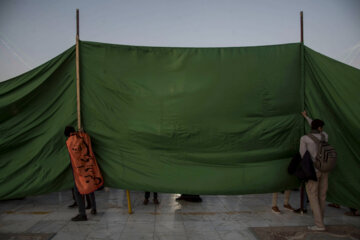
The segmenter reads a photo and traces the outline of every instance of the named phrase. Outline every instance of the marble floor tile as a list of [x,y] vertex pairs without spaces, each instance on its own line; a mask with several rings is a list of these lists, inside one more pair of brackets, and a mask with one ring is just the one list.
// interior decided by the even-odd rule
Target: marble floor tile
[[[143,205],[144,193],[140,191],[131,191],[131,199],[133,214],[129,215],[125,191],[111,188],[106,191],[97,191],[96,196],[98,215],[91,215],[87,209],[88,221],[84,222],[72,222],[71,218],[78,214],[78,209],[70,209],[66,206],[72,203],[71,191],[67,191],[26,198],[22,200],[2,201],[0,207],[0,233],[57,233],[52,239],[59,240],[84,239],[97,240],[102,239],[117,240],[150,239],[199,240],[256,239],[248,227],[285,226],[302,226],[313,225],[313,217],[311,211],[303,215],[294,214],[290,211],[285,211],[282,206],[283,196],[279,195],[279,206],[282,211],[280,215],[272,213],[271,208],[272,194],[257,194],[237,196],[201,196],[204,202],[194,203],[174,200],[180,194],[165,194],[159,193],[160,205],[151,204]],[[326,206],[325,213],[325,224],[331,225],[338,224],[350,224],[360,228],[360,218],[344,216],[346,208],[334,209]],[[299,205],[299,192],[292,192],[290,203],[294,206]]]
[[185,230],[184,223],[182,222],[156,222],[155,227],[155,233],[172,233],[177,234],[184,233],[185,235]]
[[200,222],[194,221],[184,221],[184,225],[186,233],[187,232],[205,232],[212,231],[214,230],[214,226],[213,226],[212,222],[208,221],[198,221]]
[[77,209],[61,209],[59,210],[58,210],[51,212],[45,216],[42,220],[47,221],[68,221],[73,217],[77,215],[78,213]]
[[128,218],[132,215],[129,215],[127,212],[115,210],[112,208],[107,210],[106,210],[102,216],[101,217],[100,221],[103,222],[110,222],[114,221],[127,222]]
[[27,231],[27,232],[32,233],[55,233],[60,231],[63,227],[69,223],[66,221],[54,221],[48,220],[46,221],[39,221],[30,228]]
[[132,214],[128,217],[127,222],[139,222],[154,223],[155,221],[155,215],[149,212],[140,212],[142,213]]
[[123,232],[120,236],[119,240],[151,240],[155,239],[154,234],[153,232]]
[[130,233],[128,232],[137,233],[153,233],[155,229],[155,224],[151,222],[127,222],[124,228],[123,232],[125,232]]
[[176,211],[178,211],[182,209],[182,206],[178,204],[174,205],[170,205],[164,206],[161,205],[155,208],[155,212],[164,213],[172,213]]
[[157,213],[159,214],[155,214],[155,222],[181,222],[183,221],[183,217],[182,214],[166,213]]
[[253,233],[248,230],[243,229],[245,230],[227,231],[220,231],[218,232],[222,240],[257,240]]
[[154,235],[154,240],[188,240],[187,236],[183,233],[172,233],[160,232],[156,232]]
[[213,224],[215,230],[218,231],[235,231],[239,229],[240,228],[244,228],[244,225],[240,225],[242,224],[238,221],[214,221]]
[[207,218],[202,214],[201,213],[203,212],[194,212],[196,213],[186,212],[188,213],[183,213],[182,215],[183,221],[194,221],[196,222],[207,221]]
[[1,216],[1,221],[21,220],[22,221],[39,221],[46,218],[51,212],[49,211],[32,211],[32,209],[29,209],[29,210],[11,211],[7,211],[2,213]]
[[188,240],[223,240],[220,237],[219,233],[215,231],[209,231],[205,232],[187,232],[187,236]]
[[0,221],[0,232],[9,233],[17,233],[28,232],[26,231],[38,222],[36,221],[23,221],[19,219],[17,220],[12,220]]
[[116,240],[120,239],[121,235],[123,232],[124,227],[120,226],[116,224],[112,224],[114,225],[107,225],[94,228],[92,231],[90,231],[86,238],[87,239],[93,239],[91,240],[99,239]]
[[50,239],[53,240],[85,240],[87,236],[90,233],[86,232],[64,232],[60,231],[52,238]]

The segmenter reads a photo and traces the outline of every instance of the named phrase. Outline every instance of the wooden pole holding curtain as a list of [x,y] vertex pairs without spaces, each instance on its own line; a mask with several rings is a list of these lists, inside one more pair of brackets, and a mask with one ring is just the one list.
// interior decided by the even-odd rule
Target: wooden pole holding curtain
[[[303,42],[304,44],[303,26],[303,11],[301,11],[300,14],[300,30],[301,54],[301,72],[303,85],[304,87],[304,49]],[[305,184],[306,183],[301,183],[300,192],[300,213],[303,214],[304,214],[305,207],[304,204],[304,198],[306,193]],[[305,91],[305,89],[302,90]],[[304,110],[303,108],[302,111]]]
[[[78,130],[81,131],[83,130],[81,119],[81,114],[80,87],[80,73],[79,54],[79,9],[76,9],[76,79],[77,99],[77,114],[78,126]],[[126,190],[127,199],[128,205],[128,211],[130,215],[132,212],[131,204],[130,199],[130,194],[129,190]]]
[[79,9],[77,9],[76,12],[76,79],[77,97],[77,114],[78,126],[78,130],[80,131],[82,130],[81,117],[80,95],[80,75],[79,56]]
[[301,11],[300,14],[300,42],[303,43],[304,43],[303,27],[303,11]]

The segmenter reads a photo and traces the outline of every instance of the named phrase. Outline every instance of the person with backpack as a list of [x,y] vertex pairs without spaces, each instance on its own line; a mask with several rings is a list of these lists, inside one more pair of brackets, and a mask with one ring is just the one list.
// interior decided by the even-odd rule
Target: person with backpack
[[308,226],[309,230],[320,231],[324,231],[326,230],[323,219],[324,219],[324,212],[326,199],[326,195],[328,187],[328,172],[334,168],[336,159],[336,153],[332,147],[328,143],[328,134],[322,130],[325,124],[322,120],[318,119],[313,120],[307,116],[306,110],[301,113],[303,116],[311,126],[311,130],[309,134],[302,136],[300,140],[300,147],[299,151],[302,158],[303,158],[306,152],[309,152],[314,165],[317,179],[317,181],[313,180],[308,180],[305,185],[310,204],[313,214],[315,225],[313,226]]

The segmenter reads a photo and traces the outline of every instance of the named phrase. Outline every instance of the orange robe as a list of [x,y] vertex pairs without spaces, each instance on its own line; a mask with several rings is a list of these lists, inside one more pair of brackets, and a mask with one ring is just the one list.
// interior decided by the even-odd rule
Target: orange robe
[[92,149],[91,142],[89,135],[84,132],[77,132],[72,134],[67,140],[66,143],[70,156],[73,172],[75,183],[78,190],[80,194],[88,194],[93,192],[102,186],[104,182],[100,170],[98,166]]

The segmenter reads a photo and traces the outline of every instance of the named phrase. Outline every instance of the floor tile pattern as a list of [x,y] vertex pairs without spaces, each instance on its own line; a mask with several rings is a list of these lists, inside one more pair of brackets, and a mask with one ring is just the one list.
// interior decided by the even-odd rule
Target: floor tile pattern
[[[113,240],[128,239],[135,240],[139,239],[162,240],[215,240],[248,239],[253,240],[257,239],[251,228],[258,227],[309,226],[313,224],[311,212],[303,215],[298,215],[286,210],[282,207],[283,195],[279,193],[279,208],[283,212],[279,215],[272,213],[271,208],[272,194],[262,194],[227,196],[202,196],[203,202],[199,203],[184,202],[175,200],[180,194],[159,194],[160,205],[156,205],[151,201],[147,206],[143,205],[144,192],[131,191],[131,199],[133,214],[128,214],[127,201],[125,191],[117,189],[107,189],[96,192],[96,198],[98,214],[94,216],[88,212],[88,222],[73,222],[69,220],[77,214],[77,209],[70,209],[66,207],[73,202],[71,191],[66,191],[31,197],[20,200],[0,201],[0,236],[9,236],[19,234],[55,234],[50,240],[83,240],[108,239]],[[351,217],[343,215],[347,208],[334,209],[327,206],[325,213],[325,224],[332,225],[349,225],[360,228],[360,217]],[[299,192],[293,191],[289,203],[295,207],[299,207]]]

